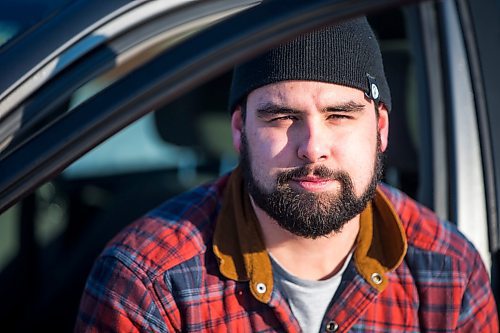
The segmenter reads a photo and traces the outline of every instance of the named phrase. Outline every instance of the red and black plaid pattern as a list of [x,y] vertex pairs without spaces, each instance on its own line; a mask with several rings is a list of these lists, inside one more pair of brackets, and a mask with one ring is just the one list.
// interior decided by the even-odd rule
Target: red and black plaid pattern
[[[252,296],[247,283],[228,280],[220,274],[217,261],[212,251],[212,236],[227,179],[226,176],[212,185],[203,186],[170,201],[126,229],[111,242],[96,262],[85,288],[76,325],[75,332],[299,332],[300,328],[286,301],[277,290],[273,290],[269,304],[261,303]],[[389,199],[402,222],[407,234],[408,250],[404,261],[395,271],[388,273],[389,284],[382,292],[378,292],[357,272],[355,263],[351,262],[343,276],[341,284],[324,318],[322,328],[338,326],[338,332],[498,332],[498,319],[487,273],[477,252],[452,224],[440,220],[432,213],[396,190],[383,185],[382,190]]]

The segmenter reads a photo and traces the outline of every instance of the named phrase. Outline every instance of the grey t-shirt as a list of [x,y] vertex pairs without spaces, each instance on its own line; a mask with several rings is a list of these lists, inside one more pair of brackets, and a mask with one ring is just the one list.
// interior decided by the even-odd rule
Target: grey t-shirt
[[334,295],[340,284],[342,276],[352,256],[352,251],[345,261],[344,265],[338,273],[331,277],[325,280],[307,280],[296,277],[287,271],[270,255],[273,269],[274,280],[274,284],[287,300],[292,312],[297,319],[303,332],[320,332],[322,320],[329,305]]

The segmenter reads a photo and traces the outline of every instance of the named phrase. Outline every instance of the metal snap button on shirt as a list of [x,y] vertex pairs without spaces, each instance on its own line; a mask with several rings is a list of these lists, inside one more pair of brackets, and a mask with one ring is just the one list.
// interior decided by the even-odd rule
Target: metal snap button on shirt
[[326,328],[326,332],[334,332],[338,331],[339,327],[339,326],[335,321],[331,321],[327,323]]
[[378,273],[374,273],[371,275],[371,279],[373,282],[374,283],[378,285],[382,283],[383,281],[383,280],[382,276]]
[[257,283],[256,288],[257,292],[261,294],[264,294],[266,292],[267,288],[265,284],[263,283]]

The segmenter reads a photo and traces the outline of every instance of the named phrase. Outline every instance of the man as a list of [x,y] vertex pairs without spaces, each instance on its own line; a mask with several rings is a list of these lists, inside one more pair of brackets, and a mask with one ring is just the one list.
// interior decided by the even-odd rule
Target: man
[[359,18],[303,36],[278,47],[235,69],[230,101],[233,143],[240,156],[240,166],[229,175],[169,201],[126,229],[111,242],[97,261],[86,286],[76,327],[76,331],[213,332],[367,332],[498,332],[498,318],[487,275],[476,249],[449,223],[441,221],[431,212],[394,189],[379,184],[382,155],[388,145],[388,129],[391,101],[377,41],[365,18]]

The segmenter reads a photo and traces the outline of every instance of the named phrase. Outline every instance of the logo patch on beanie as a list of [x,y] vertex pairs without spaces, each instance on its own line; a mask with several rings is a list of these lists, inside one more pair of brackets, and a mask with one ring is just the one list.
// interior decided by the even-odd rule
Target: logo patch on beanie
[[376,82],[376,78],[373,76],[367,73],[366,76],[367,76],[368,86],[369,87],[368,92],[365,93],[366,96],[371,99],[377,104],[379,103],[380,93]]

